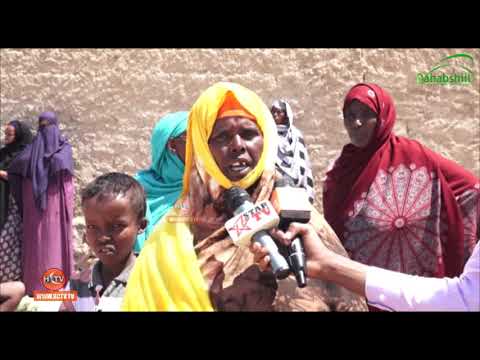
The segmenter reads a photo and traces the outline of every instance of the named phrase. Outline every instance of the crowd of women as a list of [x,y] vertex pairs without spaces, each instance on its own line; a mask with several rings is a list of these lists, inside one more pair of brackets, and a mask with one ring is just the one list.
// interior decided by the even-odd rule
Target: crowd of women
[[[134,175],[145,191],[147,228],[137,238],[134,249],[138,257],[129,279],[122,310],[224,311],[367,310],[365,299],[342,287],[312,278],[305,289],[298,289],[292,277],[278,281],[256,267],[253,255],[248,249],[234,245],[223,224],[231,217],[224,205],[224,191],[234,186],[245,188],[255,202],[271,199],[276,178],[287,177],[307,192],[312,207],[310,223],[326,245],[335,252],[363,263],[408,274],[432,277],[459,276],[480,237],[480,180],[470,172],[414,140],[395,135],[396,110],[392,97],[378,85],[363,83],[355,85],[347,92],[343,105],[344,126],[350,139],[325,174],[313,174],[305,141],[300,130],[293,125],[293,112],[287,101],[275,100],[269,109],[256,93],[238,84],[221,81],[202,92],[190,110],[167,114],[156,123],[151,138],[151,166]],[[39,115],[36,137],[25,123],[14,119],[5,126],[5,145],[0,151],[0,283],[22,281],[27,295],[43,288],[40,279],[46,269],[61,268],[69,278],[73,271],[72,224],[74,199],[72,147],[60,131],[57,116],[50,111]],[[323,216],[313,207],[315,192],[323,191]],[[314,175],[325,178],[324,184],[314,184]]]

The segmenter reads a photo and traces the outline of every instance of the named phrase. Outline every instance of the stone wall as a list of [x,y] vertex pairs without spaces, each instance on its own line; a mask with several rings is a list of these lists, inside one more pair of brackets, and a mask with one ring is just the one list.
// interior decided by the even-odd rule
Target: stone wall
[[[36,124],[38,113],[52,109],[58,113],[62,129],[73,145],[76,172],[75,179],[77,190],[98,175],[113,170],[134,174],[137,170],[147,167],[150,161],[149,143],[152,129],[157,119],[169,112],[189,109],[203,89],[218,81],[230,81],[237,82],[257,92],[268,105],[277,97],[286,98],[292,106],[295,116],[295,123],[304,133],[312,161],[317,190],[316,200],[317,208],[321,210],[320,181],[330,160],[336,156],[347,139],[343,126],[341,111],[344,96],[350,87],[360,81],[375,82],[389,91],[397,106],[396,132],[418,140],[443,155],[456,161],[479,176],[480,172],[480,128],[479,49],[0,49],[0,118],[2,122],[15,118],[25,119]],[[474,57],[474,64],[466,62],[473,71],[473,84],[463,86],[419,85],[415,79],[418,72],[427,72],[444,57],[465,51]],[[76,205],[75,234],[79,253],[86,249],[81,243],[82,222],[77,195]],[[462,71],[460,58],[449,71],[457,72]]]

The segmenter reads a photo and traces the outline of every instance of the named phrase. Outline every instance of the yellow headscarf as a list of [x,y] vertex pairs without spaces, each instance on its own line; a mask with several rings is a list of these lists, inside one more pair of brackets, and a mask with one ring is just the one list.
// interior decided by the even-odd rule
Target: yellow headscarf
[[[233,186],[239,186],[246,189],[255,183],[266,168],[273,171],[277,150],[277,133],[276,126],[270,111],[260,98],[252,91],[238,84],[226,82],[220,82],[212,86],[202,93],[190,111],[187,134],[186,153],[183,194],[187,193],[189,189],[190,174],[196,162],[198,168],[202,168],[223,188],[228,189]],[[220,170],[209,148],[208,141],[214,127],[218,112],[230,91],[233,95],[244,108],[256,118],[256,122],[263,134],[264,140],[263,151],[256,167],[241,180],[235,182],[228,179]],[[203,169],[199,169],[201,176]]]
[[[177,201],[177,205],[163,218],[145,244],[130,276],[127,287],[122,309],[126,311],[213,311],[208,291],[208,287],[202,275],[193,243],[193,235],[187,222],[178,222],[181,211],[180,205],[188,194],[191,172],[197,169],[206,187],[212,181],[222,187],[227,189],[235,185],[247,189],[256,182],[266,170],[273,171],[277,148],[277,135],[275,123],[268,108],[256,94],[242,86],[234,83],[221,82],[210,87],[202,93],[191,109],[188,124],[184,181],[182,198]],[[209,149],[208,141],[217,118],[217,114],[229,92],[233,95],[244,108],[256,118],[256,122],[263,134],[264,140],[263,150],[258,163],[254,169],[238,182],[231,182],[219,169]]]

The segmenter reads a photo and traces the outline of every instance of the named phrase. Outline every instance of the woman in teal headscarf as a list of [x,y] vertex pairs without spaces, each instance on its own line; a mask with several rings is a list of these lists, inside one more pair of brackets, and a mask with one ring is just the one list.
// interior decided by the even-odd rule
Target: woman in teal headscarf
[[142,185],[145,190],[147,202],[147,206],[146,217],[148,221],[147,227],[144,233],[138,235],[134,247],[134,251],[138,253],[143,247],[145,241],[156,225],[171,208],[179,197],[181,193],[183,185],[186,133],[188,114],[186,111],[182,111],[168,114],[160,119],[154,128],[151,140],[151,156],[152,162],[149,169],[138,172],[135,177]]

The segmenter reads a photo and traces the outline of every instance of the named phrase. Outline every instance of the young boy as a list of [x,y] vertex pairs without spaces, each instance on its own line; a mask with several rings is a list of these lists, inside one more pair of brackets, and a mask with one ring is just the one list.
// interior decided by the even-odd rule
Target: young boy
[[99,260],[91,268],[71,277],[66,290],[77,290],[78,301],[74,302],[63,302],[59,311],[119,311],[127,283],[128,278],[136,259],[133,252],[133,248],[137,235],[143,232],[147,224],[145,217],[146,203],[144,191],[141,185],[132,177],[122,173],[108,173],[97,178],[81,191],[81,201],[86,227],[84,238]]
[[8,282],[0,283],[0,312],[5,311],[15,311],[25,293],[25,287],[23,283],[19,281]]

